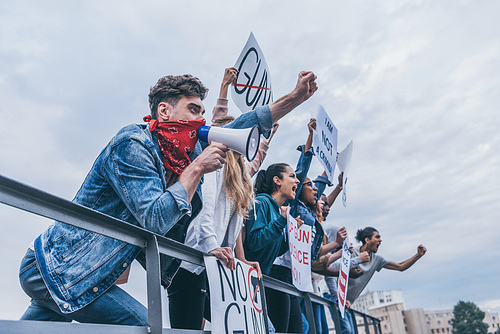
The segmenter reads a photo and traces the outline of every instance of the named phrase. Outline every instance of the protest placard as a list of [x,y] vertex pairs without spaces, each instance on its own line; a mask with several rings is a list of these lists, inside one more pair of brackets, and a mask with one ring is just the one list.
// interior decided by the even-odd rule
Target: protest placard
[[238,70],[236,81],[232,86],[231,92],[232,100],[241,111],[243,113],[256,109],[256,107],[266,105],[273,101],[273,93],[271,87],[271,80],[268,67],[262,51],[259,46],[253,34],[251,32],[248,40],[235,65]]
[[213,256],[205,256],[204,258],[209,282],[210,292],[211,317],[212,333],[217,334],[269,334],[266,310],[264,306],[263,292],[261,283],[258,278],[256,269],[236,259],[236,270],[230,270],[217,259]]
[[342,200],[344,207],[346,207],[347,195],[346,197],[347,192],[348,176],[348,171],[350,166],[353,148],[353,142],[352,139],[348,145],[347,145],[345,149],[338,154],[337,163],[339,167],[339,173],[343,173],[343,187]]
[[349,237],[347,236],[343,243],[342,250],[342,255],[341,270],[339,274],[338,283],[338,295],[337,297],[339,309],[343,318],[344,318],[346,300],[347,294],[349,274],[350,264],[351,255],[349,251],[350,242],[349,241]]
[[287,217],[287,223],[289,246],[291,255],[293,284],[298,289],[302,291],[313,292],[311,276],[311,258],[310,254],[311,250],[311,226],[304,224],[299,227],[297,222],[290,214],[290,208],[288,208]]
[[322,106],[318,106],[311,111],[311,117],[316,118],[316,129],[313,134],[313,141],[312,145],[316,156],[323,166],[329,180],[333,183],[334,181],[334,174],[337,155],[337,143],[338,133],[337,129]]

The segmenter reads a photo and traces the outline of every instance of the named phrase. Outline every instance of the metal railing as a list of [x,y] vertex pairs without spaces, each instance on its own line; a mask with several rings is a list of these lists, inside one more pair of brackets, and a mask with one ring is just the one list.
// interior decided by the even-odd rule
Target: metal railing
[[[136,226],[34,188],[0,175],[0,203],[42,216],[126,242],[144,249],[146,254],[147,270],[146,278],[147,288],[147,303],[149,327],[140,327],[113,325],[45,322],[0,320],[0,332],[11,333],[130,333],[208,333],[207,331],[191,331],[163,328],[162,293],[160,274],[160,254],[171,256],[204,267],[203,253],[185,245]],[[291,285],[265,275],[263,281],[263,286],[303,298],[310,333],[316,333],[313,313],[312,302],[331,307],[337,310],[337,303],[310,293],[300,291]],[[356,315],[362,318],[365,334],[381,334],[380,320],[365,314],[351,310],[357,334]],[[333,312],[333,319],[336,333],[340,334],[340,324],[337,312]]]

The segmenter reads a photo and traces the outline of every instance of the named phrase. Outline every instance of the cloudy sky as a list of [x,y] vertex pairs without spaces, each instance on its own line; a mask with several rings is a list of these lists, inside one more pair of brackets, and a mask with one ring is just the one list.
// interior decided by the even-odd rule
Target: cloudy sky
[[[484,310],[500,311],[499,277],[500,204],[500,26],[496,21],[500,13],[500,4],[495,1],[313,1],[241,1],[175,1],[3,1],[0,5],[0,174],[67,199],[72,199],[100,150],[121,127],[139,121],[148,113],[147,95],[150,87],[163,75],[188,73],[198,76],[211,90],[204,104],[209,112],[214,105],[225,66],[233,66],[251,31],[268,60],[275,98],[292,91],[299,70],[313,70],[318,76],[319,92],[283,120],[263,166],[276,162],[295,164],[298,157],[294,148],[306,140],[309,109],[319,104],[325,108],[339,131],[339,149],[354,140],[347,208],[336,202],[327,223],[347,227],[352,239],[358,227],[375,226],[384,238],[379,254],[397,263],[412,256],[421,242],[429,249],[426,255],[405,273],[384,270],[374,276],[368,287],[372,290],[403,289],[407,309],[418,308],[433,310],[452,308],[459,300],[474,301]],[[0,278],[0,319],[19,319],[30,301],[18,284],[17,273],[20,261],[30,242],[52,222],[1,204],[0,217],[4,231],[0,236],[2,274]],[[135,266],[127,290],[144,302],[145,298],[144,272]],[[313,162],[311,177],[322,172],[319,162]],[[240,113],[231,102],[231,115]]]

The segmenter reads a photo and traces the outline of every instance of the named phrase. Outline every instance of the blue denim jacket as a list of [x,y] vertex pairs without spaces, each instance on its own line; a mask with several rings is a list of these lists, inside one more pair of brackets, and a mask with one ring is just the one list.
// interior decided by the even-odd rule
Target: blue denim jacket
[[[290,214],[294,217],[300,216],[300,219],[306,224],[312,227],[315,233],[311,246],[311,260],[316,261],[318,257],[318,253],[323,241],[324,233],[323,229],[314,212],[301,201],[298,199],[304,182],[307,176],[314,153],[312,149],[304,152],[305,145],[301,145],[296,149],[301,152],[295,172],[296,176],[299,181],[298,187],[296,191],[296,198],[289,200],[284,204],[290,205]],[[291,257],[290,252],[288,252],[276,259],[274,264],[291,268]]]
[[[188,225],[200,210],[202,204],[200,184],[190,204],[185,188],[178,182],[167,188],[165,172],[156,138],[146,125],[129,125],[118,132],[97,158],[73,201],[74,202],[154,232],[183,242]],[[135,258],[141,254],[141,248],[95,233],[59,222],[56,222],[34,240],[35,253],[40,272],[52,297],[63,313],[71,313],[86,306],[110,288]],[[246,128],[257,124],[261,130],[272,128],[272,120],[268,105],[240,116],[227,126],[234,128]],[[166,256],[162,256],[162,282],[168,285],[178,269],[180,261]],[[199,142],[189,157],[193,160],[203,151]]]
[[323,241],[324,231],[320,223],[317,219],[316,214],[298,198],[302,189],[303,184],[307,176],[314,152],[311,148],[309,151],[304,152],[305,144],[297,148],[301,153],[298,163],[297,162],[296,177],[299,179],[300,183],[296,191],[296,196],[294,200],[289,201],[290,207],[290,214],[294,217],[300,216],[300,218],[305,224],[310,226],[315,229],[314,238],[311,245],[311,260],[316,261],[318,257],[318,253]]

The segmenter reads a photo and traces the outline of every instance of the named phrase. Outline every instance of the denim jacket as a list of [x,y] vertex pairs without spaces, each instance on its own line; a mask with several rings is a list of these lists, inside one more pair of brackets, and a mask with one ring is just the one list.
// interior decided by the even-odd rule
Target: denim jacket
[[300,183],[296,191],[296,195],[295,199],[290,201],[290,212],[293,217],[300,216],[300,219],[303,220],[304,224],[311,226],[315,231],[311,246],[311,260],[316,261],[318,257],[318,253],[323,241],[324,231],[314,212],[298,198],[305,180],[307,176],[314,153],[312,149],[304,153],[304,145],[297,148],[301,153],[297,166],[296,175],[300,182]]
[[[307,225],[311,226],[314,231],[315,231],[311,246],[311,260],[316,262],[318,253],[323,241],[324,233],[323,229],[314,212],[301,201],[298,199],[304,182],[307,176],[314,153],[312,149],[304,152],[305,145],[301,145],[296,149],[301,152],[295,172],[297,178],[300,182],[296,190],[296,197],[293,199],[286,202],[286,204],[290,205],[290,214],[294,217],[300,216],[300,219]],[[277,258],[274,264],[291,268],[291,258],[290,251]]]
[[[146,125],[129,125],[118,132],[97,158],[73,201],[79,204],[149,230],[155,233],[183,242],[190,222],[200,211],[202,204],[201,183],[190,203],[184,187],[179,181],[167,188],[165,172],[156,138]],[[136,257],[144,266],[144,258],[140,256],[141,248],[95,233],[59,222],[56,222],[35,239],[34,247],[39,270],[50,293],[62,313],[70,313],[83,308],[109,289]],[[226,127],[245,128],[258,125],[261,131],[272,127],[272,120],[269,107],[265,106],[242,115]],[[180,261],[166,256],[161,256],[162,284],[168,285],[178,269]],[[191,162],[201,153],[202,148],[199,142],[190,156]]]

